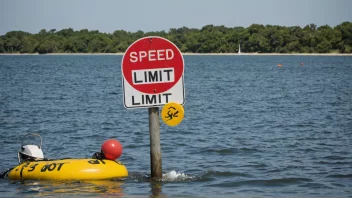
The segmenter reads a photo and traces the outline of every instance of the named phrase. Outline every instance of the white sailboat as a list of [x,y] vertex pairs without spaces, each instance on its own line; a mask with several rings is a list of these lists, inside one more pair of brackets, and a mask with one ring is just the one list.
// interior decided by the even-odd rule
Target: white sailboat
[[241,53],[240,43],[239,46],[238,54],[242,54]]

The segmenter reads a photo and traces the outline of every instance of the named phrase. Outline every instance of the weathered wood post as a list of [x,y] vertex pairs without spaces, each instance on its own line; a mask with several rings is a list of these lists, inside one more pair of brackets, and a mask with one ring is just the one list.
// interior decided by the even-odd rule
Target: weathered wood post
[[157,107],[150,107],[152,108],[148,108],[149,118],[149,123],[150,143],[150,152],[151,172],[151,177],[154,179],[161,179],[162,177],[162,159],[160,141],[160,131],[159,112],[159,108]]

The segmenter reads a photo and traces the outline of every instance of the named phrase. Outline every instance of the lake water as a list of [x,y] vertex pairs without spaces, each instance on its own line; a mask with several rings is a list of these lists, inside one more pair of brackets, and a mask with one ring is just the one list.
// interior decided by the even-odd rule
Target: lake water
[[124,109],[121,82],[121,56],[103,56],[95,55],[69,56],[40,55],[36,56],[0,56],[0,146],[0,172],[17,164],[17,154],[20,144],[20,137],[26,133],[38,133],[42,136],[44,155],[49,158],[88,158],[98,150],[105,139],[114,138],[119,139],[124,148],[121,160],[129,170],[129,177],[122,181],[61,182],[43,181],[18,181],[0,180],[0,197],[61,197],[84,196],[103,197],[107,196],[122,197],[352,197],[352,57],[312,56],[185,56],[185,87],[186,91],[185,118],[179,126],[169,127],[160,121],[163,176],[163,182],[150,181],[150,167],[148,115],[148,109]]

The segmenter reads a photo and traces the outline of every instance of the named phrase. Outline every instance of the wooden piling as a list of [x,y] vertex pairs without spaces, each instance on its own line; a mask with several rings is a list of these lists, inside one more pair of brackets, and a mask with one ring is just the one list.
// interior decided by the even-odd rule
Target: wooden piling
[[152,108],[148,108],[149,118],[149,123],[150,143],[150,153],[151,173],[151,177],[154,179],[161,179],[162,177],[162,159],[161,155],[160,138],[160,131],[159,112],[159,108],[157,107],[150,107]]

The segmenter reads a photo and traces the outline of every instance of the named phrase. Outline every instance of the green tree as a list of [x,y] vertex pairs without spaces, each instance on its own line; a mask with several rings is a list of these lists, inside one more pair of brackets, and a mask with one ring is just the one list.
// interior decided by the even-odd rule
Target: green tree
[[59,44],[55,41],[49,40],[46,40],[42,41],[39,45],[37,49],[37,52],[41,54],[52,53],[59,52],[58,49]]
[[0,53],[2,53],[6,52],[4,44],[5,44],[5,42],[2,35],[1,37],[0,35]]
[[93,52],[108,53],[123,52],[136,40],[145,36],[160,36],[169,39],[179,47],[182,52],[207,53],[215,53],[238,52],[238,46],[240,43],[242,52],[281,53],[292,53],[303,52],[308,53],[317,52],[326,53],[331,52],[352,53],[352,22],[344,22],[339,25],[332,27],[326,25],[318,27],[314,24],[307,25],[303,28],[297,26],[287,27],[283,26],[254,24],[246,28],[242,27],[228,27],[222,26],[206,25],[199,29],[186,27],[172,28],[168,31],[158,31],[144,32],[140,30],[135,32],[129,32],[122,30],[117,30],[112,33],[103,33],[96,30],[92,30],[84,29],[75,31],[71,28],[63,29],[58,31],[55,29],[48,30],[42,29],[36,35],[21,31],[12,31],[0,36],[0,53],[52,53],[56,52],[71,53],[82,53]]
[[344,22],[337,26],[336,25],[336,30],[338,30],[340,32],[341,36],[341,40],[338,45],[339,46],[339,50],[343,53],[352,53],[352,22]]
[[23,46],[21,50],[19,51],[22,53],[35,53],[36,51],[37,46],[38,48],[39,43],[33,35],[30,35],[24,38],[23,39],[22,44],[23,42]]

